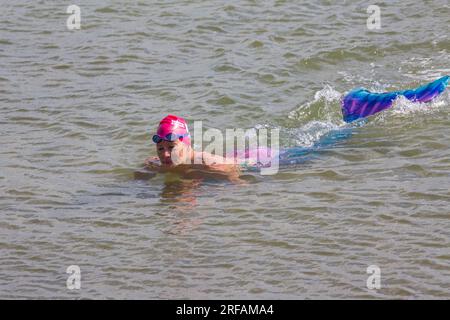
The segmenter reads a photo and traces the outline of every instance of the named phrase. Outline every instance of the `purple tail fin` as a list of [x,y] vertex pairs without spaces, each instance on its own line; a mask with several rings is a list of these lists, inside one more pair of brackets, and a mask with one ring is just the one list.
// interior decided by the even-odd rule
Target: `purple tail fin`
[[362,88],[355,89],[348,93],[344,98],[342,102],[342,109],[344,121],[351,122],[360,118],[364,118],[384,110],[392,106],[394,100],[399,96],[404,96],[411,101],[420,102],[428,102],[432,100],[443,92],[448,84],[450,78],[449,76],[445,76],[437,80],[422,86],[415,89],[382,93],[374,93]]

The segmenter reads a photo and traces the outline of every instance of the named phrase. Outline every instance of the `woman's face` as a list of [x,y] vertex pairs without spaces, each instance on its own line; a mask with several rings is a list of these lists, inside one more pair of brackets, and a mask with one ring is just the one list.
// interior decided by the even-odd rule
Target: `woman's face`
[[156,144],[157,152],[159,158],[163,166],[176,166],[183,163],[186,163],[187,158],[188,154],[188,146],[179,140],[172,142],[163,140]]

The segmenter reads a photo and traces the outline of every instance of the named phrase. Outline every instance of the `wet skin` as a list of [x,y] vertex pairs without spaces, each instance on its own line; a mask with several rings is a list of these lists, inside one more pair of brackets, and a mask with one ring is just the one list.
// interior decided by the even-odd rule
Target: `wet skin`
[[[213,178],[226,179],[235,182],[243,182],[239,179],[240,171],[239,166],[235,164],[233,160],[226,159],[220,156],[213,155],[205,152],[196,152],[189,146],[179,140],[173,142],[167,141],[162,141],[155,145],[158,157],[150,157],[145,160],[145,164],[146,168],[153,171],[166,172],[173,172],[181,175],[186,178],[198,179],[205,178]],[[194,163],[194,159],[201,159],[201,163]]]

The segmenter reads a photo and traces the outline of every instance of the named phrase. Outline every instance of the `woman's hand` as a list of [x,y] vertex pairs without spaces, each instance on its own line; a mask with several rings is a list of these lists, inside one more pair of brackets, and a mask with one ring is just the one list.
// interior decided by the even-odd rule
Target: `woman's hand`
[[158,157],[152,156],[154,157],[150,157],[146,159],[145,158],[144,164],[147,169],[154,170],[159,170],[161,169],[161,165]]

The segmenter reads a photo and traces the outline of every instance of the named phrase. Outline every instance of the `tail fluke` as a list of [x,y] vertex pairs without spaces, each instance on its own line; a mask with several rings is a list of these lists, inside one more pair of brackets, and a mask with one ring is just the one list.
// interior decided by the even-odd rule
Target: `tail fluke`
[[428,102],[432,100],[443,92],[448,84],[450,78],[449,76],[445,76],[437,80],[422,86],[415,89],[382,93],[374,93],[362,88],[354,89],[345,96],[342,102],[342,109],[344,121],[349,122],[375,114],[391,107],[395,99],[399,96],[404,96],[409,100],[416,102]]

